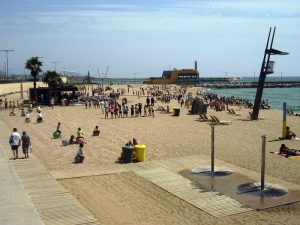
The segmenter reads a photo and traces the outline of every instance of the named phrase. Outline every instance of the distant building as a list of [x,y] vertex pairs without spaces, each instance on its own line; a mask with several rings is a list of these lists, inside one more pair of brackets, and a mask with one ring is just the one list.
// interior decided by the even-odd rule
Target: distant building
[[195,69],[183,69],[179,70],[175,69],[171,71],[170,70],[166,71],[163,71],[162,77],[150,77],[150,80],[144,81],[145,84],[195,84],[199,83],[199,73],[197,69],[197,61],[195,61]]

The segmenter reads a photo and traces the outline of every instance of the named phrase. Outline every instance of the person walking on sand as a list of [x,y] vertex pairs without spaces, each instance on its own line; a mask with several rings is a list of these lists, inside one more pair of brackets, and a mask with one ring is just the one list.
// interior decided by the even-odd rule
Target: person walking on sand
[[18,149],[21,143],[21,137],[19,133],[17,132],[17,128],[13,128],[13,132],[10,137],[9,140],[9,142],[11,146],[11,148],[13,152],[14,159],[15,161],[18,157]]
[[54,98],[52,97],[50,101],[52,109],[54,108]]
[[27,132],[23,131],[21,139],[22,141],[22,147],[23,153],[25,158],[29,158],[28,151],[29,153],[29,147],[31,144],[30,137],[25,133]]

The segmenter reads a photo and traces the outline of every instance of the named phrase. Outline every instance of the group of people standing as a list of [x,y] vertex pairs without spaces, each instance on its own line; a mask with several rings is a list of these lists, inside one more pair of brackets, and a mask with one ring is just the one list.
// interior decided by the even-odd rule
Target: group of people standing
[[29,135],[24,131],[22,132],[22,136],[17,132],[17,128],[13,128],[13,131],[9,139],[9,143],[13,152],[13,159],[15,160],[19,158],[18,151],[19,148],[22,144],[23,155],[24,153],[24,158],[29,158],[29,146],[31,145],[31,141]]

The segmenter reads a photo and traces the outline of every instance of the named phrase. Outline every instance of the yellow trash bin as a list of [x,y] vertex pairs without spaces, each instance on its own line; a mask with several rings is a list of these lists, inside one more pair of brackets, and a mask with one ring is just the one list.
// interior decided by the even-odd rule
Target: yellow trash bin
[[136,156],[137,161],[141,162],[145,161],[146,157],[146,145],[142,144],[138,144],[134,146],[134,148]]

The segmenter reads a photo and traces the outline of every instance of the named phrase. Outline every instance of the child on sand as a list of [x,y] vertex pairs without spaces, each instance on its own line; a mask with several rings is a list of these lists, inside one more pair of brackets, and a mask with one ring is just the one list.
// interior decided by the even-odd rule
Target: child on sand
[[61,133],[62,133],[60,129],[60,127],[61,123],[59,121],[56,129],[56,132],[59,133],[59,137],[61,138]]
[[30,115],[28,111],[25,115],[25,123],[30,123],[31,122],[30,117]]
[[82,142],[79,146],[79,148],[75,157],[74,160],[75,163],[83,163],[83,162],[85,158],[85,156],[83,154],[83,146],[84,146]]
[[41,112],[37,114],[37,123],[43,123],[43,117]]
[[98,126],[97,125],[93,131],[93,136],[99,136],[100,132],[100,130]]

